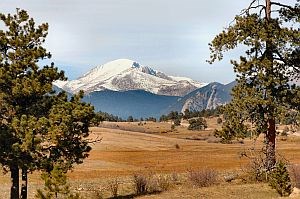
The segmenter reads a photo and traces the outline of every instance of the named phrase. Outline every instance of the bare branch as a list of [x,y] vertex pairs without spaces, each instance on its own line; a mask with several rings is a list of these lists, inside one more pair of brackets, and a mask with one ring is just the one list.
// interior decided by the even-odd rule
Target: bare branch
[[293,11],[295,10],[293,7],[288,5],[276,2],[271,2],[271,5],[276,5],[282,7],[287,8]]
[[[264,10],[265,8],[265,6],[261,4],[259,4],[259,1],[255,0],[253,0],[251,4],[250,4],[248,8],[244,9],[241,11],[241,15],[245,14],[249,14],[249,11],[253,9],[261,8],[261,10]],[[254,6],[253,4],[256,2],[258,2],[258,5]],[[260,12],[261,14],[261,11]]]
[[276,54],[279,58],[276,59],[280,61],[281,61],[285,64],[287,65],[288,64],[286,60],[284,58],[278,51],[277,49],[275,53],[276,53]]

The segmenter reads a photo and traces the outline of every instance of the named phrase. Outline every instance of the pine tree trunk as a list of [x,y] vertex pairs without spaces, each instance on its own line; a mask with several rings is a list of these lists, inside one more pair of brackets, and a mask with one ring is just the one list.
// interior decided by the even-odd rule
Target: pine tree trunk
[[266,17],[269,21],[271,18],[271,0],[266,0]]
[[17,164],[13,164],[13,166],[12,164],[10,168],[11,176],[11,184],[12,182],[11,186],[10,199],[19,199],[19,169]]
[[23,168],[22,169],[22,179],[21,194],[21,199],[27,199],[27,190],[28,178],[27,176],[28,172],[26,167],[25,167]]
[[268,122],[268,130],[266,136],[266,169],[269,171],[273,168],[276,162],[275,149],[276,143],[276,130],[275,119],[269,119]]
[[[266,135],[266,168],[269,172],[272,169],[276,162],[275,151],[276,130],[275,122],[275,118],[272,118],[268,119],[268,129]],[[270,63],[273,63],[274,58],[273,55],[273,45],[271,40],[267,40],[266,43],[266,56]],[[266,17],[268,23],[271,19],[271,0],[266,0]],[[272,74],[273,72],[273,66],[274,65],[270,66],[268,70],[270,70]],[[272,33],[268,33],[270,39],[271,37],[272,39]],[[273,112],[273,110],[271,107],[270,111]]]

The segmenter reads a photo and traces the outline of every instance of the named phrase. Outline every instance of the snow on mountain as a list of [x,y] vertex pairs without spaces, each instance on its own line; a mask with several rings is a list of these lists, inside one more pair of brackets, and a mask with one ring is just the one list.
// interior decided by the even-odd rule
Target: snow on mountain
[[119,59],[96,67],[76,80],[68,81],[57,81],[53,84],[71,93],[75,93],[82,90],[88,93],[96,91],[109,90],[117,91],[138,90],[144,90],[155,94],[175,96],[183,96],[198,88],[205,86],[206,84],[195,81],[189,78],[168,76],[163,73],[146,66],[141,65],[134,61],[126,59]]
[[194,80],[190,78],[185,77],[181,77],[169,76],[171,78],[176,81],[184,81],[188,82],[197,87],[200,88],[205,86],[209,84],[207,83],[202,83]]
[[68,81],[64,81],[58,80],[53,83],[57,86],[57,87],[62,88],[68,83]]

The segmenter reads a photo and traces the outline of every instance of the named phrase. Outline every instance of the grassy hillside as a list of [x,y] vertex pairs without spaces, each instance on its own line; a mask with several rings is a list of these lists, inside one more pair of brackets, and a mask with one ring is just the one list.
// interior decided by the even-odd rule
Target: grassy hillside
[[[132,177],[134,173],[147,173],[168,175],[178,179],[169,183],[172,185],[168,190],[160,194],[144,196],[138,198],[277,198],[278,196],[275,190],[270,189],[266,184],[246,184],[240,179],[230,183],[224,182],[224,176],[233,173],[242,173],[242,169],[247,165],[248,160],[244,158],[240,159],[240,153],[254,146],[252,140],[247,140],[243,143],[237,143],[228,145],[217,143],[213,136],[213,129],[221,127],[217,123],[215,117],[208,120],[209,129],[202,131],[191,131],[187,130],[187,123],[184,121],[182,126],[177,128],[173,131],[170,130],[171,123],[158,123],[148,122],[140,124],[138,123],[104,123],[99,127],[95,127],[91,128],[91,139],[102,138],[102,142],[92,145],[93,149],[88,159],[81,165],[76,166],[73,172],[69,173],[72,189],[80,193],[87,198],[96,198],[97,194],[101,194],[104,198],[108,198],[112,196],[108,188],[110,182],[117,179],[120,184],[118,194],[129,198],[133,196],[134,192],[132,186]],[[192,186],[187,178],[188,172],[195,169],[210,168],[218,173],[218,183],[212,187],[204,188],[200,188]],[[278,151],[292,163],[300,164],[300,137],[288,137],[287,141],[282,141],[279,136],[278,143]],[[34,173],[29,176],[30,185],[29,188],[30,198],[33,198],[36,189],[42,185],[38,173]],[[0,198],[8,198],[10,180],[8,174],[0,177],[1,186],[0,189],[1,193]],[[258,150],[262,146],[261,139],[257,140],[256,147]]]

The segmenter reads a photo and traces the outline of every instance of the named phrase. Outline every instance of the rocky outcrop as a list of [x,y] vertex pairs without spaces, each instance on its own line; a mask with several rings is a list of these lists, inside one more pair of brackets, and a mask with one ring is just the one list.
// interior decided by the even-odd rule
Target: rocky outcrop
[[184,112],[184,110],[188,109],[191,111],[200,111],[204,109],[215,109],[217,106],[224,105],[230,102],[231,98],[231,95],[230,95],[232,87],[235,85],[235,82],[225,85],[218,83],[213,83],[209,84],[206,86],[201,88],[194,91],[183,98],[180,103],[183,103],[182,106],[181,112]]

